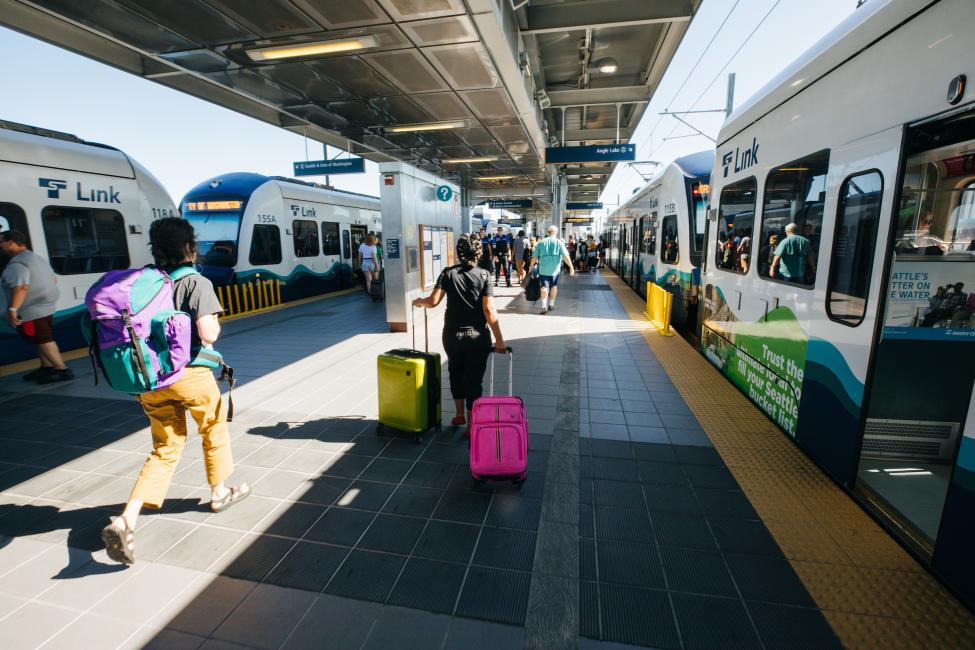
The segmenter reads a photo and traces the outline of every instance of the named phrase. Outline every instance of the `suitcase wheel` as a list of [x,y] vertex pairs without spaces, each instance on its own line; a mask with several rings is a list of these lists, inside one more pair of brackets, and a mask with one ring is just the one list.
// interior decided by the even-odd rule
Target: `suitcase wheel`
[[414,443],[419,444],[423,443],[422,442],[422,435],[418,433],[414,435]]
[[378,434],[382,434],[385,428],[383,423],[378,423],[376,427],[376,433]]

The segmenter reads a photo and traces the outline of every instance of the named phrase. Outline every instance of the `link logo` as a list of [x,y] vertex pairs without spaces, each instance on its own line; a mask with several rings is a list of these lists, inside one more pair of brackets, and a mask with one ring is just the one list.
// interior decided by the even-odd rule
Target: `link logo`
[[311,207],[308,208],[294,204],[291,204],[290,206],[292,213],[294,217],[300,216],[309,217],[317,217],[315,208]]
[[39,187],[47,189],[47,194],[48,198],[59,198],[60,191],[66,189],[67,185],[66,181],[54,179],[39,178]]
[[734,163],[734,172],[739,172],[752,166],[758,163],[758,153],[759,145],[755,137],[750,147],[742,151],[737,146],[734,151],[729,151],[723,154],[722,158],[723,172],[724,177],[728,176],[732,163]]

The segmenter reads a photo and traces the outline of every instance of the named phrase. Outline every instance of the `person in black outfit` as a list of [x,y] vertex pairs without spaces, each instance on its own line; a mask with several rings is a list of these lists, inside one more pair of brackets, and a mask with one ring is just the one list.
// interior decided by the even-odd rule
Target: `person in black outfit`
[[[487,235],[485,229],[481,228],[479,239],[481,246],[481,251],[480,256],[476,261],[476,265],[492,274],[495,272],[495,268],[493,246],[493,241],[490,235]],[[476,238],[472,233],[470,239]]]
[[501,273],[503,269],[508,288],[511,287],[511,281],[510,238],[504,234],[503,228],[499,227],[496,235],[493,240],[493,250],[496,260],[494,286],[498,286]]
[[446,296],[447,302],[442,340],[447,357],[451,391],[455,404],[456,415],[450,423],[455,426],[467,424],[465,436],[469,436],[471,413],[474,401],[483,394],[482,384],[488,356],[492,349],[491,332],[494,336],[494,350],[503,354],[506,349],[493,299],[490,272],[476,265],[482,254],[481,241],[474,236],[460,235],[456,245],[456,253],[460,263],[443,270],[430,296],[413,300],[413,306],[435,308]]

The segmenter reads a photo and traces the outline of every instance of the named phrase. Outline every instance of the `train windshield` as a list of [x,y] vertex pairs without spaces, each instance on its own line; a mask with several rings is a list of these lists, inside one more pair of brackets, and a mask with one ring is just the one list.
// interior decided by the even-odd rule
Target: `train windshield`
[[699,179],[691,179],[687,181],[689,188],[690,199],[689,208],[689,215],[691,239],[691,261],[694,266],[700,267],[702,255],[704,248],[705,226],[706,222],[709,185]]
[[241,217],[240,212],[184,212],[186,217],[194,227],[198,241],[198,263],[205,266],[213,266],[232,267],[236,265],[238,236]]

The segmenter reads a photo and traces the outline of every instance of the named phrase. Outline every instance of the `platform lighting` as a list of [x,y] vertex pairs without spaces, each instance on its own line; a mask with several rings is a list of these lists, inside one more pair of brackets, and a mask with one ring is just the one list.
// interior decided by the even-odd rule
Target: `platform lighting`
[[518,177],[518,175],[497,175],[495,176],[484,176],[476,177],[476,180],[483,181],[496,181],[513,179]]
[[609,57],[598,60],[595,66],[600,73],[607,74],[614,74],[618,69],[618,63],[614,58]]
[[478,163],[493,162],[498,160],[498,156],[483,156],[479,157],[453,158],[440,160],[442,163],[449,164],[463,164]]
[[446,130],[466,127],[466,122],[462,120],[455,121],[433,122],[428,123],[406,124],[385,127],[385,131],[393,133],[422,132],[440,130]]
[[380,41],[374,36],[366,35],[359,37],[307,43],[283,45],[246,50],[246,54],[252,61],[259,62],[301,57],[310,57],[319,55],[353,51],[377,47]]

